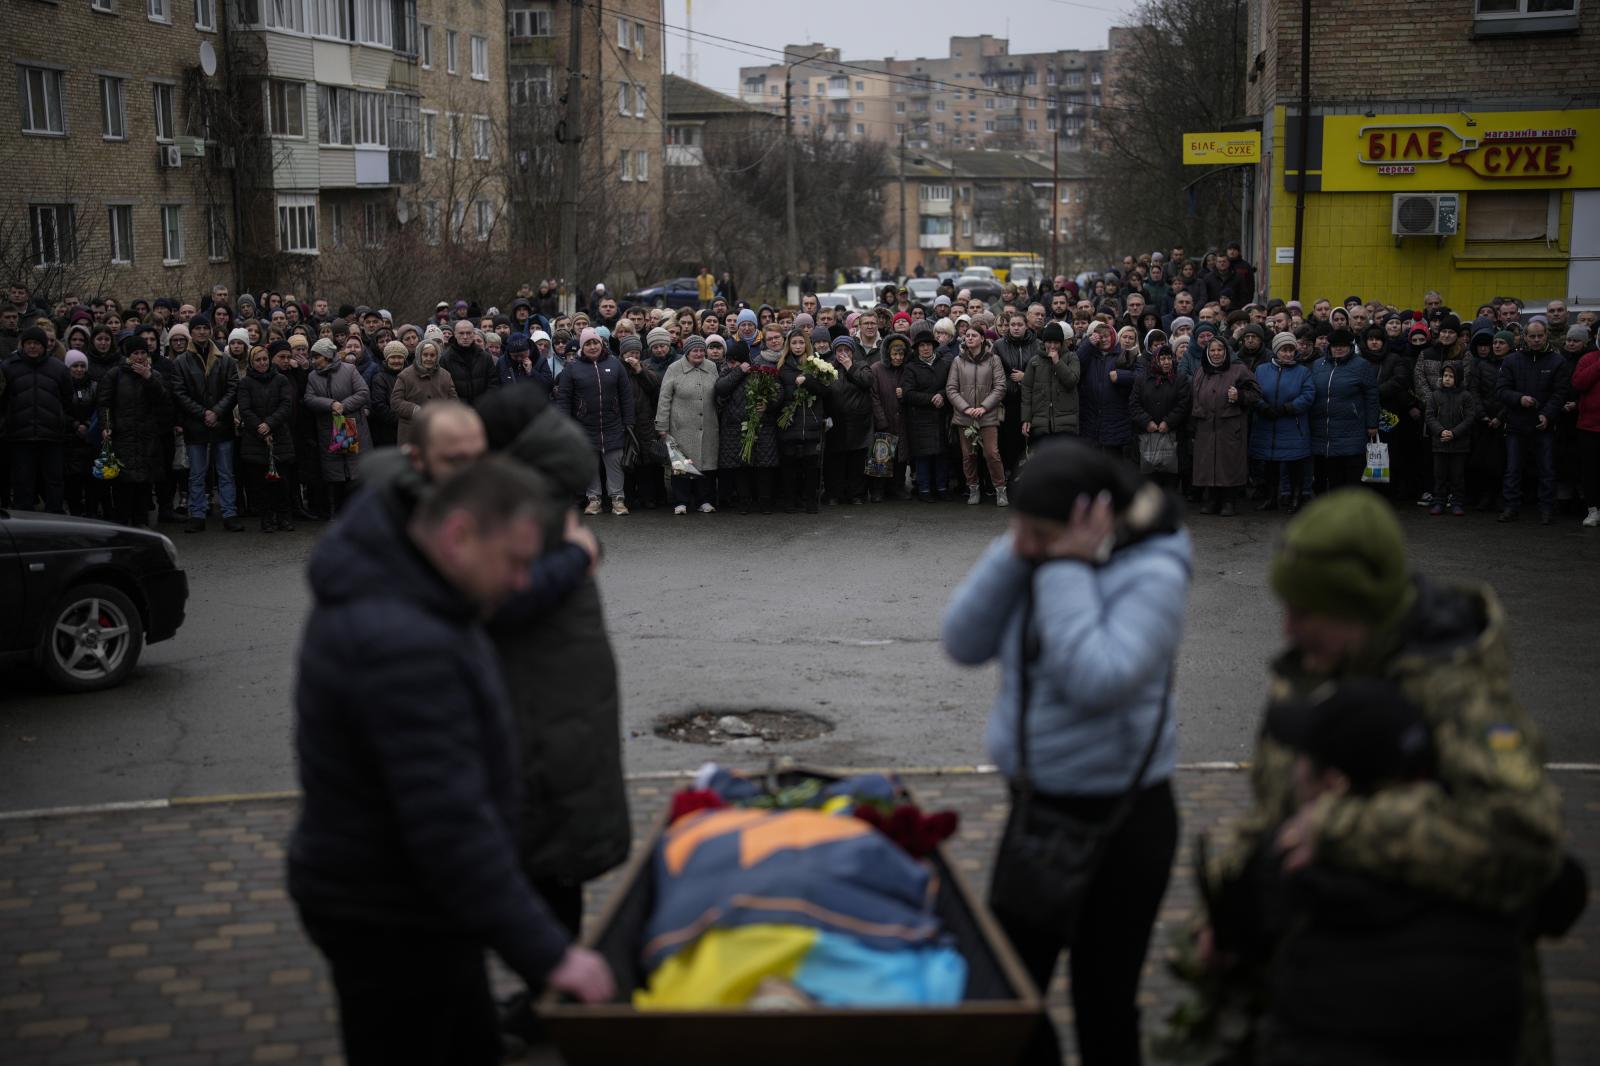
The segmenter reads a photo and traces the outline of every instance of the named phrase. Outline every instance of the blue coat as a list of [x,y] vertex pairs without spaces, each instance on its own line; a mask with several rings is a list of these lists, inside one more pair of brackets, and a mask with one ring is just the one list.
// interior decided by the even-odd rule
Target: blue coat
[[[1564,359],[1553,348],[1537,354],[1526,350],[1515,351],[1501,361],[1496,385],[1497,396],[1504,406],[1507,431],[1523,434],[1536,432],[1539,415],[1544,414],[1553,428],[1565,402],[1566,383],[1570,382],[1570,375],[1564,374]],[[1536,401],[1534,407],[1526,408],[1520,404],[1523,395],[1533,396]]]
[[601,453],[624,449],[624,429],[635,424],[634,394],[629,375],[620,360],[604,351],[599,359],[592,361],[582,355],[569,364],[557,380],[556,404],[571,415],[585,431],[593,448]]
[[[1137,376],[1134,368],[1119,365],[1119,348],[1103,353],[1092,339],[1086,339],[1077,350],[1081,369],[1078,389],[1080,412],[1080,436],[1093,443],[1109,446],[1119,446],[1133,443],[1134,438],[1128,403]],[[1110,380],[1110,372],[1117,369],[1117,381]]]
[[1380,410],[1376,369],[1368,360],[1353,354],[1341,361],[1330,356],[1322,356],[1311,366],[1315,393],[1311,413],[1312,454],[1326,457],[1364,455],[1369,430],[1377,430]]
[[[1317,397],[1311,369],[1299,363],[1284,367],[1269,359],[1257,368],[1255,375],[1263,394],[1262,404],[1254,411],[1249,446],[1249,458],[1277,462],[1304,459],[1311,455],[1311,439],[1308,413]],[[1289,408],[1287,413],[1279,414],[1276,408]]]
[[509,726],[509,702],[497,660],[472,603],[451,587],[410,543],[382,493],[360,495],[318,545],[307,570],[315,601],[301,644],[296,685],[296,748],[304,801],[289,847],[288,888],[300,909],[321,916],[456,933],[491,948],[520,976],[540,982],[560,960],[569,939],[518,869],[514,829],[518,800],[517,748]]
[[[1028,718],[1029,773],[1038,789],[1050,794],[1113,795],[1127,788],[1153,732],[1183,631],[1193,548],[1187,531],[1154,536],[1120,550],[1101,567],[1063,559],[1036,567],[1015,557],[1009,533],[995,539],[953,595],[943,621],[942,642],[948,654],[961,664],[976,665],[999,658],[1003,677],[987,726],[986,743],[993,761],[1009,779],[1017,774],[1018,673],[1021,637],[1020,600],[1030,580],[1034,582],[1034,628],[1040,650],[1031,667]],[[1170,778],[1176,765],[1176,708],[1169,715],[1142,784],[1147,787]]]

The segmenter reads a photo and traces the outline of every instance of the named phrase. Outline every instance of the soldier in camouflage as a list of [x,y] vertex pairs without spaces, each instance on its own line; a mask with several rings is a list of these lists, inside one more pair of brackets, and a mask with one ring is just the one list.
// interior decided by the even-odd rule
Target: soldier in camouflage
[[[1393,682],[1423,712],[1439,755],[1435,777],[1366,795],[1326,794],[1295,810],[1292,752],[1262,734],[1251,767],[1254,807],[1210,866],[1208,880],[1215,886],[1237,877],[1265,834],[1276,830],[1275,848],[1287,872],[1315,862],[1379,876],[1468,905],[1508,914],[1530,909],[1559,871],[1563,853],[1559,795],[1543,772],[1544,745],[1530,717],[1511,692],[1504,616],[1494,593],[1486,586],[1448,587],[1411,572],[1401,530],[1387,503],[1370,490],[1349,487],[1318,499],[1289,525],[1271,571],[1271,586],[1285,606],[1289,648],[1272,663],[1271,700],[1302,698],[1328,680],[1369,676]],[[1520,1062],[1547,1063],[1552,1056],[1536,950],[1530,934],[1524,966],[1524,1026]],[[1201,956],[1210,954],[1210,931],[1200,935]]]

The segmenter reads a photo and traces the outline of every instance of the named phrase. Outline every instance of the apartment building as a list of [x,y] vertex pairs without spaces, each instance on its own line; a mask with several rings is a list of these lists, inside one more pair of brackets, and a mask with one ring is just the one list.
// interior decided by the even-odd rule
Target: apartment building
[[0,200],[0,268],[44,300],[101,294],[127,300],[168,294],[193,296],[217,281],[233,284],[236,272],[233,160],[217,143],[229,120],[220,0],[14,0],[6,5],[12,76],[0,84],[0,152],[7,188]]
[[422,226],[427,244],[482,244],[492,251],[503,250],[509,242],[510,224],[506,216],[508,156],[507,44],[510,25],[500,4],[473,0],[417,0],[417,71],[420,96],[416,136],[420,156],[419,179],[405,214]]

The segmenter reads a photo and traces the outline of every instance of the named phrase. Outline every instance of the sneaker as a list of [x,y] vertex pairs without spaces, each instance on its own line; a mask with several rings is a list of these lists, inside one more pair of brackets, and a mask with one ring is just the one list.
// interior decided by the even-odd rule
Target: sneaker
[[1600,507],[1591,507],[1587,509],[1587,514],[1581,524],[1582,528],[1595,528],[1600,527]]
[[701,513],[705,514],[716,513],[716,507],[709,502],[704,502],[698,508]]
[[1517,511],[1508,509],[1501,511],[1497,517],[1496,521],[1500,523],[1508,523],[1517,521],[1519,516]]
[[975,485],[969,487],[967,495],[967,505],[977,505],[980,501],[980,488]]
[[1458,517],[1463,517],[1467,515],[1467,510],[1460,502],[1456,502],[1451,505],[1451,515]]
[[1441,516],[1444,512],[1444,506],[1441,502],[1435,501],[1428,509],[1429,516]]
[[590,498],[583,512],[586,515],[600,515],[602,507],[598,498]]
[[223,522],[223,528],[229,532],[244,532],[244,525],[237,516],[224,517]]
[[1416,502],[1418,506],[1430,506],[1434,501],[1432,492],[1424,492]]
[[1007,507],[1008,503],[1007,486],[1000,486],[996,488],[996,507]]
[[673,514],[676,516],[688,514],[688,509],[686,505],[678,504],[673,507]]
[[612,514],[619,516],[625,516],[630,513],[624,498],[620,496],[612,498]]

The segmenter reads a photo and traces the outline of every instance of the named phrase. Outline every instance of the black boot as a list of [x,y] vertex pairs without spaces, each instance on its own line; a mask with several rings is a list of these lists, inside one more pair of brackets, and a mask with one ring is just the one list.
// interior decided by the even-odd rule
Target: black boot
[[265,533],[273,533],[277,531],[276,521],[274,515],[269,511],[262,511],[260,515],[259,522],[260,532]]
[[276,528],[282,532],[292,532],[296,529],[292,520],[293,516],[290,510],[286,509],[279,512],[276,519]]

